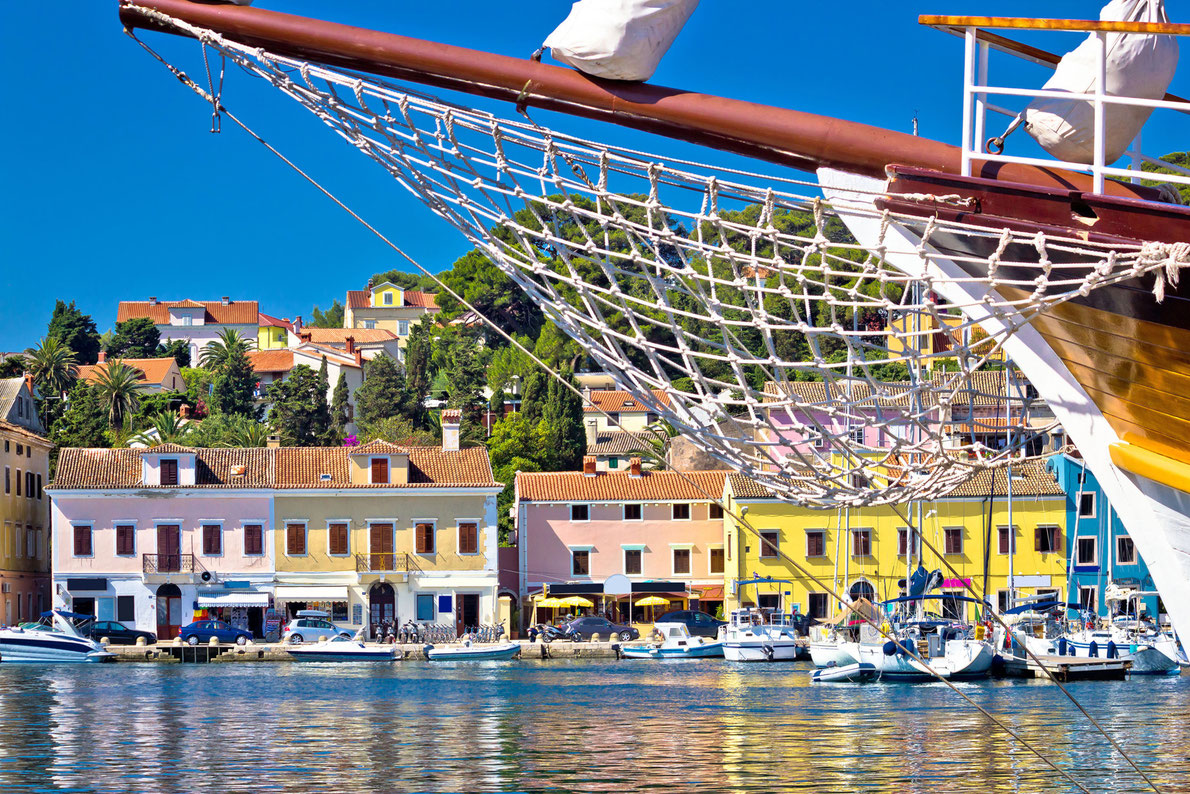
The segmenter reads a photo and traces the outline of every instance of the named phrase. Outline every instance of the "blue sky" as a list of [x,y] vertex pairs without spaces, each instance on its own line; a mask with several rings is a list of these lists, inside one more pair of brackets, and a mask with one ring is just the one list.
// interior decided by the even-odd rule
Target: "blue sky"
[[[75,300],[104,330],[112,326],[119,299],[216,299],[223,295],[261,301],[262,310],[280,316],[304,315],[361,286],[372,272],[402,266],[391,252],[239,130],[225,121],[222,134],[210,134],[210,110],[120,31],[114,0],[71,2],[52,18],[43,3],[9,3],[0,35],[0,68],[7,77],[5,124],[0,127],[0,252],[0,351],[25,349],[43,335],[55,299]],[[1089,18],[1097,16],[1100,3],[1051,0],[947,1],[922,5],[899,2],[802,3],[791,0],[705,0],[653,78],[657,83],[845,118],[907,131],[916,111],[924,136],[957,143],[960,131],[961,41],[916,24],[919,12]],[[348,200],[433,271],[446,267],[469,247],[455,232],[433,217],[384,174],[276,91],[237,75],[225,89],[225,103]],[[257,0],[264,7],[512,55],[529,55],[570,8],[567,0],[425,3],[366,0]],[[195,73],[197,44],[149,35],[151,42]],[[1145,138],[1163,153],[1182,125],[1166,116],[1151,121]],[[1070,49],[1079,39],[1068,36],[1033,40],[1050,49]],[[1010,72],[1023,81],[1044,81],[1045,73],[1029,69]],[[1183,1],[1169,3],[1170,16],[1180,21]],[[1181,77],[1173,90],[1188,94]]]

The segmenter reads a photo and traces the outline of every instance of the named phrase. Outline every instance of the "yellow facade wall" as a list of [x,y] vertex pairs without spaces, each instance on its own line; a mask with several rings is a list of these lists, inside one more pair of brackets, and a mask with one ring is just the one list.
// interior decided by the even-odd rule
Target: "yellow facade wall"
[[274,349],[284,349],[288,347],[288,335],[286,329],[274,326],[260,326],[258,330],[257,348],[261,350]]
[[[907,527],[910,514],[916,524],[917,504],[842,510],[812,510],[773,500],[744,500],[738,503],[731,497],[725,523],[727,608],[738,606],[744,600],[756,603],[757,595],[782,594],[782,608],[809,611],[809,593],[848,592],[860,581],[869,582],[879,600],[900,596],[899,581],[906,576],[906,557],[899,553],[899,529]],[[1061,496],[1015,498],[1012,511],[1016,542],[1011,564],[1017,578],[1016,598],[1034,595],[1040,590],[1056,589],[1066,597],[1065,500]],[[980,596],[984,591],[985,536],[989,505],[986,499],[968,498],[921,503],[923,532],[926,542],[941,552],[946,564],[927,545],[922,546],[921,562],[927,570],[940,569],[946,580],[969,579]],[[987,591],[989,602],[997,606],[999,592],[1008,590],[1009,555],[1000,553],[998,526],[1009,526],[1007,501],[999,496],[992,504]],[[731,517],[743,504],[749,508],[744,519],[757,531],[772,530],[779,532],[779,549],[804,569],[806,574],[781,557],[760,557],[761,541]],[[1059,528],[1054,552],[1035,551],[1035,529],[1050,526]],[[871,555],[854,555],[849,530],[871,529]],[[807,557],[807,530],[824,530],[825,552],[822,556]],[[945,555],[945,529],[962,530],[962,553]],[[733,582],[758,577],[793,580],[791,584],[748,586],[738,593]],[[836,614],[839,607],[833,596],[826,596],[828,614]],[[953,581],[943,591],[964,592]]]
[[[490,540],[485,523],[485,495],[436,494],[328,495],[277,496],[275,500],[275,557],[277,572],[355,572],[357,568],[356,556],[370,554],[370,524],[375,523],[393,523],[394,529],[393,553],[408,553],[415,569],[423,571],[479,571],[484,569],[486,559],[483,552]],[[349,523],[349,548],[346,556],[332,556],[329,552],[329,524],[343,522]],[[435,523],[435,554],[416,554],[414,524],[427,521]],[[478,554],[460,554],[458,550],[458,523],[477,523],[479,535]],[[306,555],[289,555],[287,548],[287,526],[291,523],[306,523]]]

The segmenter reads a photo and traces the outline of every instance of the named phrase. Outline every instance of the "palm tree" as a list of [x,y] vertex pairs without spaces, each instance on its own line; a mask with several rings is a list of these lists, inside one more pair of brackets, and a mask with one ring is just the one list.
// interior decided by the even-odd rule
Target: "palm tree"
[[642,460],[650,462],[655,470],[663,470],[668,468],[668,453],[670,440],[678,435],[678,431],[668,422],[662,420],[646,426],[643,440],[646,446],[639,451]]
[[96,370],[94,385],[102,403],[108,407],[110,427],[114,430],[123,430],[125,421],[136,409],[139,404],[139,397],[143,387],[139,370],[119,362],[111,362]]
[[242,448],[265,447],[270,433],[268,425],[254,420],[250,417],[236,416],[230,425],[224,438],[219,445],[223,447]]
[[206,346],[200,354],[199,361],[200,366],[210,370],[218,369],[225,364],[255,348],[255,341],[242,336],[235,329],[227,328],[222,331],[217,339]]
[[37,347],[28,348],[26,352],[28,370],[38,387],[46,397],[60,397],[72,387],[77,377],[77,357],[75,352],[55,337],[47,336],[40,341]]
[[150,427],[142,430],[130,440],[130,443],[137,443],[150,447],[169,443],[184,444],[195,434],[195,427],[191,422],[182,420],[176,412],[170,411],[162,411],[152,416],[152,423]]

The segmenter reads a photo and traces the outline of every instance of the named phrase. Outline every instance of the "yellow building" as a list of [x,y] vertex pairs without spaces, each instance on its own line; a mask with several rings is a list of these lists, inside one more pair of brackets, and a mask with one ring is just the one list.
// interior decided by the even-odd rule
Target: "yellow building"
[[458,412],[444,411],[444,447],[402,447],[379,440],[354,448],[295,448],[278,450],[274,507],[276,576],[275,603],[289,615],[303,608],[326,609],[338,624],[366,627],[372,634],[380,624],[402,624],[407,621],[449,623],[457,628],[497,622],[498,550],[496,499],[503,486],[494,481],[486,448],[458,449]]
[[404,289],[388,282],[373,286],[370,281],[365,290],[347,292],[344,319],[344,328],[381,329],[391,331],[399,338],[401,347],[406,346],[412,326],[426,314],[436,314],[440,311],[434,294]]
[[[727,477],[725,531],[727,609],[747,603],[798,611],[825,618],[837,613],[839,606],[831,592],[883,601],[903,594],[901,580],[919,565],[943,573],[942,594],[969,595],[967,583],[1000,610],[1022,598],[1045,593],[1066,597],[1065,501],[1062,489],[1041,464],[1031,463],[1013,467],[1011,520],[1006,472],[985,472],[938,501],[845,510],[814,510],[783,502],[757,483],[738,475]],[[930,611],[944,611],[962,619],[975,617],[962,602],[946,602]],[[737,582],[764,576],[789,582],[737,587]],[[925,542],[919,549],[910,526],[920,526]],[[732,518],[740,512],[759,537]]]
[[288,319],[272,317],[263,313],[259,313],[258,327],[256,343],[257,350],[284,349],[289,347],[289,333],[297,327],[297,323],[291,323]]
[[4,489],[0,497],[0,602],[0,622],[6,625],[33,619],[50,605],[49,542],[50,500],[43,490],[48,483],[48,463],[51,444],[43,435],[44,430],[37,415],[31,381],[19,377],[0,381],[0,456],[4,472]]

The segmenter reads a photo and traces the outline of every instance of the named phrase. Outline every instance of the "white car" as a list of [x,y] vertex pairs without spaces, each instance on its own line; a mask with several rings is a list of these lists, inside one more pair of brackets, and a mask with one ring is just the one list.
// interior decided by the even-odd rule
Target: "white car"
[[315,610],[302,610],[297,613],[297,618],[291,621],[283,628],[282,641],[298,644],[308,642],[316,642],[322,638],[331,639],[338,637],[351,638],[353,633],[337,626],[329,620],[329,613]]

